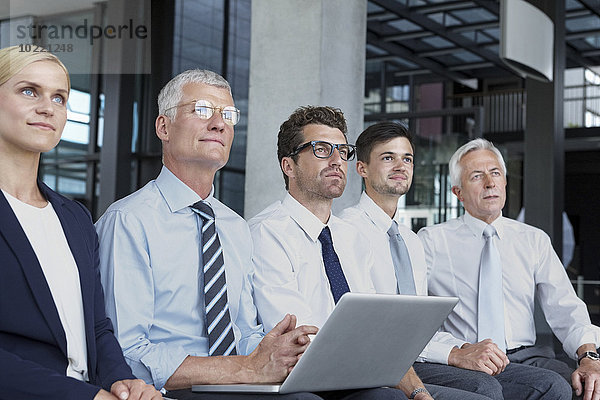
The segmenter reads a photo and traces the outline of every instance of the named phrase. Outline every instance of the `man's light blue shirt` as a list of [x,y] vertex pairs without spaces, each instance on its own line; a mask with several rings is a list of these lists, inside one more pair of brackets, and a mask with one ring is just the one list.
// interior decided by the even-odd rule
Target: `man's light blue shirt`
[[[202,199],[164,166],[159,176],[136,192],[114,203],[96,224],[100,242],[100,269],[105,295],[107,313],[114,325],[116,335],[122,347],[126,360],[136,376],[160,389],[188,355],[208,356],[208,339],[205,320],[200,246],[202,221],[189,206]],[[228,300],[238,353],[244,355],[252,352],[264,335],[262,326],[258,324],[252,296],[252,242],[247,224],[241,217],[213,197],[212,193],[205,199],[214,209],[216,229],[223,247]]]

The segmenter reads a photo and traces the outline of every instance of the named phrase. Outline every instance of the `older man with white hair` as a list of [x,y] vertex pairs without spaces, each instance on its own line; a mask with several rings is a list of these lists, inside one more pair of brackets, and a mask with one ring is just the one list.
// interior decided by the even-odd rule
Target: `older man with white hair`
[[[457,338],[450,346],[449,364],[495,376],[503,387],[504,399],[530,398],[528,393],[548,393],[544,399],[572,398],[569,380],[578,396],[584,391],[584,400],[600,399],[600,361],[596,349],[600,343],[600,329],[591,324],[586,306],[576,295],[547,234],[536,228],[505,217],[501,214],[506,198],[506,167],[501,154],[493,144],[483,139],[474,139],[458,149],[450,160],[449,167],[453,194],[462,202],[466,212],[463,216],[435,226],[423,228],[419,233],[424,245],[428,270],[428,290],[431,295],[459,297],[460,301],[441,328]],[[570,357],[579,361],[579,366],[574,372],[564,363],[555,359],[553,352],[548,353],[535,346],[534,301],[537,297],[548,323]],[[459,375],[460,369],[452,370],[447,366],[440,366],[448,379],[454,371]],[[424,372],[418,371],[426,383],[429,377]]]

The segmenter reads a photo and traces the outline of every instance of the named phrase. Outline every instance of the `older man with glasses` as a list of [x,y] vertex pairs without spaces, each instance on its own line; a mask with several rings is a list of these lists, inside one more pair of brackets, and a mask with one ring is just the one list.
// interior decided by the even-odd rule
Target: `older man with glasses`
[[159,388],[165,388],[170,399],[257,399],[276,397],[283,399],[320,399],[316,395],[305,393],[286,395],[199,394],[190,391],[192,384],[249,383],[266,383],[283,381],[310,341],[307,335],[316,333],[316,327],[295,327],[295,317],[286,314],[266,336],[257,321],[251,292],[252,269],[252,245],[248,226],[240,216],[213,197],[215,173],[227,163],[240,112],[234,105],[229,84],[215,72],[191,69],[176,76],[161,91],[158,98],[159,114],[155,124],[156,134],[162,142],[164,167],[158,177],[133,194],[113,204],[96,224],[100,240],[101,276],[105,292],[107,313],[114,323],[116,336],[135,375]]

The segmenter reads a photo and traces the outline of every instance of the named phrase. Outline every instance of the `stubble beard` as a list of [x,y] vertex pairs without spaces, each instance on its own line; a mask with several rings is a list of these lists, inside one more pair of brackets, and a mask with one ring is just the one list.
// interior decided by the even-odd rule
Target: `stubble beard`
[[399,197],[407,193],[410,187],[407,182],[403,185],[395,186],[388,184],[372,184],[373,189],[378,193],[382,195],[394,195]]
[[[326,178],[323,176],[329,171],[329,167],[321,171],[318,178],[312,179],[300,173],[296,178],[297,185],[300,191],[313,198],[332,199],[340,197],[343,193],[346,183],[346,179],[341,179],[339,183],[326,186],[325,183]],[[342,170],[338,170],[344,177],[346,176]]]

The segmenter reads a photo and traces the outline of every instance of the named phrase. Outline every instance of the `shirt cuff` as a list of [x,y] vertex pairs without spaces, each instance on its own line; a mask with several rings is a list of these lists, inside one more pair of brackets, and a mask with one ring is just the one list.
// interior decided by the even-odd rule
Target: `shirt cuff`
[[433,340],[426,346],[417,359],[418,362],[428,362],[441,364],[448,365],[448,358],[450,353],[452,349],[456,347],[460,348],[465,342],[461,340],[456,339],[451,341],[447,339],[443,342]]
[[243,339],[239,341],[238,346],[238,355],[248,355],[253,352],[258,345],[260,343],[264,336],[263,334],[254,334],[249,337]]
[[600,346],[600,328],[594,325],[590,325],[580,329],[580,331],[571,333],[565,340],[563,344],[563,348],[569,357],[577,361],[577,349],[584,344],[593,343],[598,349]]
[[175,371],[189,355],[182,346],[167,345],[165,342],[142,347],[126,353],[126,359],[133,372],[138,378],[143,379],[146,383],[154,385],[156,389],[162,389],[165,385],[167,381]]

